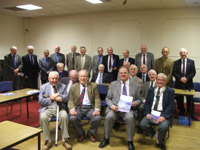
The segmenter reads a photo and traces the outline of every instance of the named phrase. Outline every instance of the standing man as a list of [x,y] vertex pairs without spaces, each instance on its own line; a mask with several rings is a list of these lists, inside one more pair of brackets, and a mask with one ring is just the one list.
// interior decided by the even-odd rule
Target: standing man
[[154,70],[158,73],[162,73],[166,74],[167,78],[167,86],[168,86],[172,88],[173,88],[173,85],[172,74],[174,61],[168,57],[168,56],[170,52],[169,48],[168,47],[164,47],[162,50],[162,57],[159,58],[155,60],[154,66]]
[[145,115],[140,124],[141,128],[152,138],[154,137],[155,133],[154,129],[152,127],[152,112],[153,110],[160,113],[160,115],[158,115],[158,119],[154,122],[157,124],[158,124],[158,138],[157,136],[159,146],[161,149],[162,150],[166,150],[166,148],[164,144],[164,137],[165,137],[170,124],[170,120],[172,119],[175,106],[174,103],[174,91],[173,89],[166,86],[166,84],[167,78],[165,74],[161,73],[159,74],[158,74],[156,82],[157,83],[157,87],[153,88],[149,88],[144,107],[144,115]]
[[87,70],[89,75],[90,75],[91,69],[91,57],[88,55],[86,55],[86,47],[82,46],[81,48],[80,46],[80,51],[81,55],[76,57],[75,65],[75,69],[78,73],[80,70],[84,70],[83,69]]
[[69,145],[68,141],[69,137],[68,128],[68,116],[66,110],[61,106],[66,105],[67,105],[68,100],[67,95],[67,93],[65,85],[58,82],[59,78],[59,76],[57,72],[55,71],[53,71],[49,73],[49,82],[41,86],[40,90],[39,99],[39,104],[41,105],[40,112],[40,124],[43,130],[43,139],[45,140],[45,144],[43,148],[43,150],[48,150],[52,145],[50,134],[49,126],[49,122],[53,116],[56,116],[56,112],[57,105],[61,104],[59,110],[59,118],[61,130],[62,144],[65,148],[66,150],[70,150],[72,149],[71,145]]
[[144,64],[143,63],[140,67],[140,72],[138,73],[137,74],[138,77],[142,79],[143,83],[147,82],[148,81],[149,81],[148,73],[147,66]]
[[56,46],[54,50],[55,50],[55,53],[50,55],[51,59],[53,60],[55,65],[54,68],[55,70],[56,68],[56,64],[59,63],[59,62],[64,64],[64,68],[65,66],[65,58],[64,54],[60,53],[60,46]]
[[119,56],[114,54],[113,55],[113,51],[112,47],[108,47],[110,48],[107,48],[107,53],[108,55],[103,56],[102,64],[105,66],[105,72],[109,74],[109,77],[110,75],[112,79],[113,77],[113,81],[117,80],[118,71],[118,67],[117,69],[119,62]]
[[119,64],[118,68],[119,68],[124,65],[125,62],[129,62],[131,64],[129,65],[135,64],[135,59],[130,57],[129,56],[129,50],[124,50],[123,53],[124,58],[123,58],[119,60]]
[[[24,81],[24,86],[25,88],[29,88],[38,89],[38,76],[40,69],[39,71],[39,66],[37,60],[37,56],[33,54],[34,50],[34,47],[30,45],[27,48],[28,54],[23,56],[22,59],[23,65]],[[35,96],[34,100],[36,98]]]
[[[196,73],[195,65],[194,61],[188,58],[187,57],[188,52],[187,49],[183,48],[181,48],[180,51],[180,59],[175,61],[174,64],[173,71],[173,75],[175,78],[175,88],[180,89],[189,90],[193,89],[193,79]],[[198,119],[195,114],[194,102],[192,98],[192,96],[186,96],[187,102],[187,110],[188,112],[194,120],[198,120]],[[180,111],[180,115],[184,115],[185,111],[184,104],[184,96],[176,96],[176,99],[178,104],[178,108]]]
[[39,67],[41,71],[41,83],[43,84],[48,82],[48,76],[51,70],[52,72],[54,68],[54,64],[53,60],[49,57],[49,50],[45,50],[44,53],[44,57],[40,59],[39,60]]
[[[125,67],[120,67],[119,72],[120,80],[119,80],[112,82],[107,95],[106,100],[107,106],[105,119],[104,126],[104,140],[100,143],[99,147],[102,148],[109,144],[110,140],[109,140],[113,126],[115,122],[118,118],[122,118],[125,121],[126,125],[126,129],[128,136],[128,150],[134,150],[135,148],[133,142],[133,138],[135,131],[136,112],[136,107],[140,105],[141,101],[139,97],[139,89],[138,84],[132,83],[129,79],[129,70]],[[130,112],[120,112],[118,109],[118,104],[120,100],[121,95],[129,96],[133,97],[133,100],[132,100]]]
[[10,49],[10,54],[9,54],[5,56],[4,55],[5,69],[5,80],[8,81],[12,81],[13,89],[14,90],[19,90],[21,88],[21,84],[22,80],[21,77],[22,73],[20,73],[22,70],[23,65],[22,64],[21,55],[20,57],[17,53],[17,48],[16,46],[12,46]]
[[98,55],[93,56],[92,67],[93,74],[98,73],[98,66],[102,63],[103,53],[103,48],[102,47],[98,47],[97,50]]
[[66,55],[66,64],[68,68],[68,71],[74,70],[75,68],[75,61],[76,57],[80,55],[80,54],[76,52],[77,47],[74,45],[71,47],[71,52]]
[[148,70],[153,69],[154,61],[154,55],[152,53],[148,52],[147,51],[147,46],[145,45],[141,45],[141,53],[136,54],[135,60],[135,64],[139,69],[141,65],[144,64],[147,66],[147,70],[150,71]]
[[70,114],[70,122],[72,123],[76,130],[78,134],[78,142],[82,142],[84,140],[85,136],[85,132],[81,124],[81,118],[85,116],[89,118],[91,121],[91,125],[89,130],[87,133],[88,138],[93,142],[96,142],[96,136],[95,138],[96,133],[101,121],[100,111],[101,107],[101,102],[100,100],[98,91],[96,83],[92,83],[88,82],[89,76],[88,78],[88,74],[86,70],[80,70],[78,76],[79,74],[79,82],[81,83],[77,83],[71,86],[69,96],[69,101],[68,105]]

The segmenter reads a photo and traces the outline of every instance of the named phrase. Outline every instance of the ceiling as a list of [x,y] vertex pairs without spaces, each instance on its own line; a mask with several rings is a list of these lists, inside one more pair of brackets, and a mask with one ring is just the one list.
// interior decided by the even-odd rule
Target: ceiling
[[[142,10],[161,9],[182,8],[200,8],[200,0],[127,0],[127,4],[123,5],[122,4],[124,0],[104,0],[105,2],[101,4],[93,4],[89,3],[84,0],[0,0],[0,14],[10,15],[14,16],[23,17],[35,17],[52,16],[63,15],[80,14],[85,13],[106,12],[118,11],[135,10]],[[39,10],[34,10],[30,11],[26,10],[19,11],[15,11],[7,9],[6,8],[10,7],[14,7],[18,5],[22,5],[23,4],[32,4],[37,5],[43,7],[43,9]]]

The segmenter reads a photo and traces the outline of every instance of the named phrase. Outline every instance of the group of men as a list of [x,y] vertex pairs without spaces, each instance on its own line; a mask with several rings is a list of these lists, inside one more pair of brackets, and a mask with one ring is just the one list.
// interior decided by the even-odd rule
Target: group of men
[[[5,56],[5,64],[10,72],[7,80],[11,80],[17,84],[12,86],[14,90],[21,88],[17,82],[20,77],[24,75],[24,87],[37,88],[37,78],[41,69],[41,80],[43,84],[40,88],[39,102],[41,106],[40,113],[40,123],[43,129],[43,137],[45,141],[44,149],[49,149],[52,145],[48,123],[52,116],[56,115],[57,106],[59,106],[59,118],[61,130],[62,142],[63,146],[68,150],[73,149],[69,143],[68,121],[72,123],[76,130],[78,135],[78,141],[81,142],[85,139],[85,134],[92,142],[96,142],[96,133],[101,121],[100,111],[101,109],[101,103],[98,91],[97,86],[94,82],[98,83],[111,83],[106,99],[107,109],[104,124],[104,138],[98,147],[102,148],[109,144],[112,128],[115,122],[118,118],[122,118],[125,122],[128,136],[128,150],[134,150],[135,148],[133,141],[135,130],[135,120],[138,112],[141,129],[145,131],[151,137],[155,136],[155,132],[151,126],[152,117],[151,115],[152,111],[158,111],[160,114],[156,122],[158,125],[158,144],[161,149],[165,150],[164,139],[171,120],[173,116],[174,107],[174,91],[169,87],[173,87],[173,82],[172,78],[174,75],[175,81],[175,88],[184,89],[193,89],[193,78],[196,74],[194,61],[186,57],[188,53],[184,47],[180,51],[180,59],[174,62],[172,59],[168,58],[170,51],[166,46],[162,50],[162,57],[154,60],[154,55],[147,51],[147,45],[141,45],[141,52],[136,55],[135,59],[130,57],[128,49],[123,51],[123,58],[119,60],[119,56],[114,54],[111,46],[107,50],[107,55],[103,56],[103,48],[99,47],[97,50],[98,54],[92,58],[86,54],[86,47],[80,47],[80,54],[76,52],[76,46],[71,46],[71,52],[65,56],[60,51],[60,47],[56,46],[54,54],[49,57],[49,50],[44,51],[44,57],[40,59],[38,65],[37,56],[33,54],[34,46],[27,46],[28,54],[22,57],[16,54],[17,50],[15,46],[11,47],[11,53]],[[129,112],[122,112],[118,110],[118,106],[121,96],[127,96],[133,98]],[[190,112],[193,119],[198,120],[195,115],[194,110],[194,104],[190,96],[187,96],[187,111]],[[85,116],[91,120],[91,125],[87,135],[81,125],[81,118]],[[181,116],[186,112],[184,108],[183,96],[176,96]],[[64,71],[65,63],[67,66],[69,73]],[[89,81],[91,69],[93,73],[90,83]],[[192,108],[189,107],[192,102]],[[69,120],[67,114],[69,112]]]

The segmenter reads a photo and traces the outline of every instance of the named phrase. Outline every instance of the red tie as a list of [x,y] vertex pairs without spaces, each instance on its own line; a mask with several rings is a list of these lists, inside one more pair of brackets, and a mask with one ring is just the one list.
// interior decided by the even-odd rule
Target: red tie
[[109,60],[109,68],[110,70],[112,66],[111,63],[111,55],[109,55],[110,59]]
[[183,66],[182,71],[182,75],[185,75],[185,59],[183,59],[183,61],[182,68]]
[[143,64],[145,64],[145,54],[143,54]]
[[82,86],[84,87],[80,96],[79,102],[77,107],[80,108],[82,108],[82,105],[85,93],[85,85]]

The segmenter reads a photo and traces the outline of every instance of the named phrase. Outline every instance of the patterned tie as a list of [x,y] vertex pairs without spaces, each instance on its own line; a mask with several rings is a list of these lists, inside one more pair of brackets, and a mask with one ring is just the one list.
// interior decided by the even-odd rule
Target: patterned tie
[[14,54],[13,56],[14,68],[17,68],[16,63],[16,58]]
[[159,87],[157,93],[156,97],[156,101],[154,106],[154,110],[157,110],[158,108],[158,106],[160,98],[160,89]]
[[154,87],[153,86],[153,82],[151,82],[151,84],[150,88]]
[[123,82],[124,86],[123,84],[123,89],[122,93],[123,95],[127,95],[127,91],[125,82]]
[[54,94],[58,92],[57,91],[56,86],[53,86]]
[[85,85],[82,86],[84,87],[80,96],[79,102],[77,106],[79,109],[82,108],[82,105],[85,93]]
[[183,59],[182,70],[182,75],[185,75],[185,59]]
[[145,64],[145,54],[143,54],[143,64]]
[[99,79],[98,83],[101,84],[102,82],[102,73],[100,73]]

